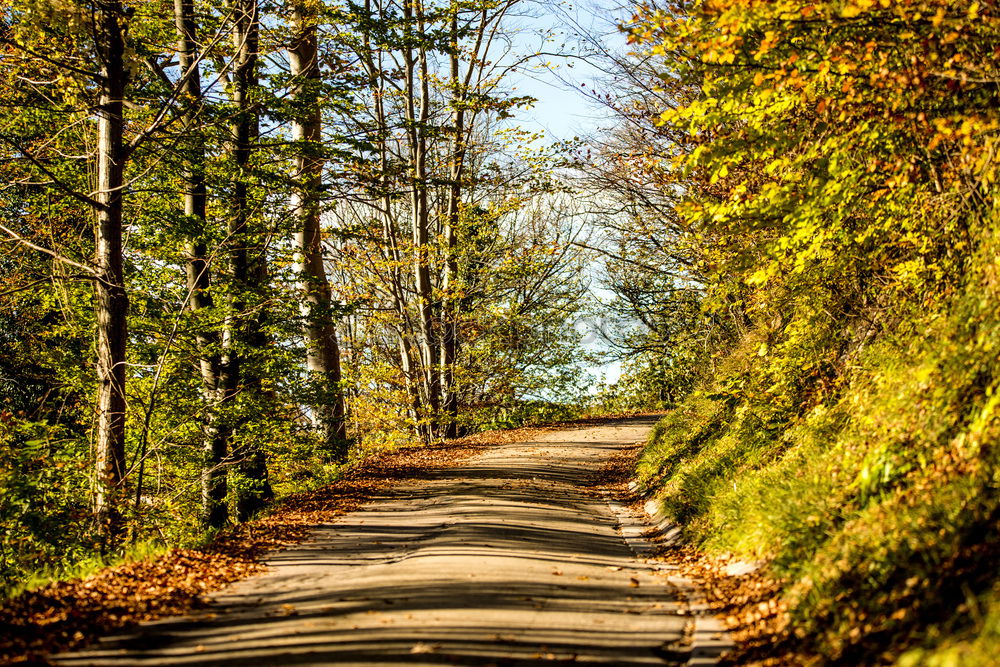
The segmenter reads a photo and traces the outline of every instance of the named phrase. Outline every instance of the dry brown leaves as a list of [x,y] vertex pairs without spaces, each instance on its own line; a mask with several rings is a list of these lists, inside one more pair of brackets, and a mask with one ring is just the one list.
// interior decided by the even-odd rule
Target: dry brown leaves
[[356,509],[385,488],[428,471],[455,465],[487,447],[512,442],[529,441],[543,433],[575,425],[586,426],[615,421],[615,416],[542,426],[480,433],[441,444],[411,447],[371,454],[350,467],[342,479],[320,490],[285,497],[269,514],[223,532],[208,546],[198,549],[175,549],[148,561],[130,562],[111,567],[85,579],[54,583],[6,601],[0,608],[0,663],[45,664],[44,654],[82,647],[100,636],[164,616],[186,613],[205,605],[204,596],[232,582],[261,572],[260,558],[267,552],[304,540],[315,526]]
[[617,500],[634,508],[641,504],[642,499],[628,487],[634,476],[636,461],[644,446],[645,442],[638,442],[631,445],[617,450],[604,464],[591,481],[596,493],[606,493],[614,496]]
[[724,657],[720,664],[762,667],[811,664],[812,660],[810,656],[801,652],[790,630],[788,613],[784,602],[780,599],[781,583],[767,576],[765,568],[744,574],[735,575],[727,572],[727,566],[743,564],[730,556],[711,557],[688,545],[663,546],[660,556],[665,561],[678,567],[681,574],[697,584],[712,612],[723,619],[737,645],[736,650]]

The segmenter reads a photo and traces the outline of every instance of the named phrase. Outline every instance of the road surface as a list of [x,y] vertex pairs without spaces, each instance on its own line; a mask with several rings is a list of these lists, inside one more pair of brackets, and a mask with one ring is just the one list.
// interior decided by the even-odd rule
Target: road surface
[[578,664],[625,665],[711,664],[702,660],[689,662],[693,624],[687,604],[657,564],[638,559],[622,534],[621,523],[630,521],[592,490],[594,472],[619,448],[644,440],[655,418],[636,418],[599,426],[579,427],[544,434],[536,440],[493,447],[459,465],[389,489],[368,506],[318,527],[309,541],[270,556],[268,573],[238,582],[214,595],[211,607],[195,615],[145,624],[134,634],[106,638],[85,651],[51,657],[58,665],[213,665],[523,665]]

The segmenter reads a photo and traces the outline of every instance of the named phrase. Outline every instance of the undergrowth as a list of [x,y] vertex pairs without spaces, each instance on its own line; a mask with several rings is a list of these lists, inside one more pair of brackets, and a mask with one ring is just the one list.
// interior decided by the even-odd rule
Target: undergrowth
[[[831,390],[817,398],[801,385],[755,394],[752,384],[774,382],[756,353],[759,343],[749,335],[702,390],[693,394],[656,425],[638,465],[638,474],[693,542],[711,553],[729,553],[760,561],[783,583],[782,596],[790,613],[788,630],[802,651],[816,661],[849,664],[997,665],[1000,645],[1000,433],[1000,319],[995,263],[983,262],[948,308],[922,314],[917,332],[885,336],[850,351],[850,362],[837,367]],[[816,342],[813,357],[846,356],[837,343]]]
[[0,590],[0,600],[14,598],[23,593],[39,589],[51,583],[83,579],[91,576],[98,572],[122,563],[150,560],[169,551],[170,547],[158,540],[147,540],[128,545],[122,551],[107,555],[103,555],[95,551],[74,559],[68,559],[63,563],[46,565],[37,569],[27,571],[21,579],[11,581]]

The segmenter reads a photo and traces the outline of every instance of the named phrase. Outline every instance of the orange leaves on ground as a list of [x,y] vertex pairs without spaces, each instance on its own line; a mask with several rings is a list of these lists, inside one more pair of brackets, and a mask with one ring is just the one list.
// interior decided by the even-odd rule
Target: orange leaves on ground
[[[542,433],[567,426],[565,424],[480,433],[445,443],[373,453],[352,466],[341,480],[315,491],[295,494],[280,501],[271,513],[221,533],[211,544],[201,549],[174,549],[149,561],[128,562],[104,570],[86,579],[55,583],[7,601],[0,608],[0,663],[40,660],[44,654],[83,646],[107,633],[128,628],[138,623],[169,615],[186,614],[205,605],[204,596],[233,582],[263,571],[260,559],[266,553],[304,540],[318,524],[329,522],[336,516],[356,509],[386,488],[429,471],[457,464],[488,446],[531,439]],[[614,417],[574,421],[567,424],[589,425],[611,421]]]

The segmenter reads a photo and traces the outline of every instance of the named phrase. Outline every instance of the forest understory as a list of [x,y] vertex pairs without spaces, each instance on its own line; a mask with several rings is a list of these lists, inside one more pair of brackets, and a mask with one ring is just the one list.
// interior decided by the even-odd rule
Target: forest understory
[[[46,655],[89,646],[101,637],[133,629],[140,623],[168,616],[209,613],[206,597],[231,583],[263,572],[262,558],[305,539],[320,525],[331,523],[339,516],[355,510],[386,489],[423,476],[432,471],[460,466],[463,461],[487,448],[511,442],[529,441],[548,431],[618,422],[621,415],[497,431],[489,431],[434,445],[418,445],[374,453],[348,467],[339,479],[320,489],[288,495],[262,516],[219,533],[202,545],[131,558],[84,576],[51,583],[9,598],[0,608],[0,662],[16,664],[46,664]],[[604,475],[600,482],[607,485],[611,479]]]

